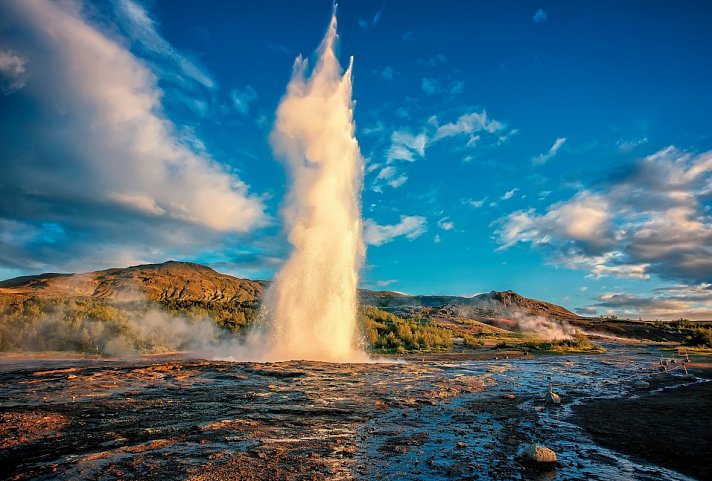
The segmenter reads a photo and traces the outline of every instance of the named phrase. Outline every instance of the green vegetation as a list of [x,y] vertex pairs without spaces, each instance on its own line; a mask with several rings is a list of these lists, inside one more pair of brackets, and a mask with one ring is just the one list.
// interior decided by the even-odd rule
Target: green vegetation
[[452,337],[452,331],[438,326],[424,320],[407,320],[372,306],[361,306],[361,317],[365,339],[375,353],[395,353],[402,354],[407,352],[437,350],[446,350],[451,348],[453,344]]
[[481,337],[465,334],[463,337],[463,342],[464,346],[468,348],[475,349],[484,346],[485,342]]
[[686,340],[685,345],[697,347],[703,347],[712,348],[712,328],[706,327],[692,329],[690,334]]
[[[259,314],[259,306],[254,302],[223,303],[206,301],[118,302],[92,298],[43,298],[14,296],[0,297],[0,352],[17,351],[70,351],[87,354],[118,355],[137,353],[156,353],[206,347],[244,332],[244,328],[253,323]],[[583,334],[576,334],[573,339],[554,341],[539,341],[524,333],[504,332],[473,334],[454,331],[432,321],[426,313],[417,310],[409,314],[413,317],[403,318],[366,304],[360,311],[363,332],[367,348],[376,353],[396,353],[435,351],[453,349],[453,337],[462,337],[464,349],[476,349],[485,346],[493,346],[498,349],[525,349],[562,352],[594,352],[600,349]],[[697,329],[690,337],[690,345],[710,346],[710,329]]]
[[84,298],[60,298],[0,297],[0,351],[69,351],[88,354],[117,355],[135,353],[157,353],[191,348],[197,342],[206,343],[217,342],[250,322],[256,316],[256,310],[239,306],[222,306],[216,307],[202,303],[172,303],[160,304],[145,302],[110,303],[102,299]]
[[576,332],[571,338],[567,339],[550,340],[540,341],[541,340],[524,342],[521,346],[528,349],[536,351],[546,351],[564,353],[587,352],[601,352],[605,351],[602,347],[590,341],[588,336],[581,332]]

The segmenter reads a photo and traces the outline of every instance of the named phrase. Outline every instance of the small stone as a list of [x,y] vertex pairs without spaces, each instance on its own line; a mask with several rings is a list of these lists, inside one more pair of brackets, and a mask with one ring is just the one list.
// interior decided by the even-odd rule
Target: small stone
[[513,394],[504,394],[503,393],[502,398],[507,399],[514,399],[517,397]]
[[548,390],[545,397],[545,402],[548,404],[560,404],[561,402],[560,396],[552,391],[553,390]]
[[634,383],[634,387],[641,390],[650,388],[650,386],[649,382],[643,380],[639,380]]
[[543,463],[547,464],[556,462],[557,458],[556,453],[552,450],[544,446],[532,443],[524,446],[521,452],[521,455],[525,460],[537,463]]

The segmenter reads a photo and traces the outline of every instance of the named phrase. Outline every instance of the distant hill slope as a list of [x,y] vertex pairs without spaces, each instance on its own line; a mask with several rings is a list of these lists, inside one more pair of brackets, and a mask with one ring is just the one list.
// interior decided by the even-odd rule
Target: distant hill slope
[[[159,302],[197,302],[217,304],[231,304],[257,301],[261,298],[268,282],[243,279],[220,273],[204,265],[184,262],[169,261],[164,263],[143,265],[77,274],[61,274],[51,273],[33,276],[25,276],[0,282],[0,295],[15,295],[39,297],[86,297],[111,300],[129,300],[146,298]],[[477,317],[506,315],[516,312],[562,320],[581,319],[578,315],[560,306],[538,300],[526,298],[512,291],[492,292],[471,297],[449,296],[413,296],[390,291],[360,290],[362,303],[382,308],[391,309],[414,307],[447,307],[462,316]]]
[[526,298],[513,291],[493,291],[471,297],[453,296],[411,296],[400,293],[385,291],[372,291],[366,290],[361,293],[362,301],[367,304],[386,309],[395,309],[407,307],[440,307],[451,306],[459,315],[473,317],[501,316],[518,312],[524,314],[561,320],[582,319],[580,316],[558,305],[534,299]]
[[261,297],[265,287],[265,282],[242,279],[219,273],[208,267],[199,264],[173,261],[163,263],[143,265],[77,274],[48,274],[21,277],[0,282],[0,295],[23,295],[41,297],[88,297],[100,299],[129,300],[147,298],[157,302],[174,301],[197,301],[217,303],[239,303],[253,301]]

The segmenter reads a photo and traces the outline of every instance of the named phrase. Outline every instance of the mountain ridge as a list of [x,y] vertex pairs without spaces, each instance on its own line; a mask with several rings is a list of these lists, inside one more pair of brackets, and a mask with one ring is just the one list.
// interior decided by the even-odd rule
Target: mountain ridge
[[[120,301],[147,299],[158,302],[197,302],[223,304],[257,302],[263,295],[269,281],[245,279],[220,273],[206,265],[172,260],[157,264],[146,264],[81,273],[48,273],[21,277],[0,281],[0,295],[9,296],[46,297],[81,297]],[[469,297],[440,295],[412,295],[391,291],[360,289],[359,293],[362,303],[386,309],[395,309],[413,307],[440,308],[454,307],[466,315],[468,308],[475,309],[479,315],[490,310],[499,313],[512,311],[558,319],[579,319],[583,318],[559,305],[522,296],[513,291],[493,291]]]

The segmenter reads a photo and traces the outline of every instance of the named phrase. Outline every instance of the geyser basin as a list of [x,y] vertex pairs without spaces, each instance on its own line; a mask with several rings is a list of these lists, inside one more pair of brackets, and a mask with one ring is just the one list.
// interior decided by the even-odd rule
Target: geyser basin
[[354,133],[351,70],[352,64],[343,72],[336,56],[337,25],[335,12],[318,51],[316,64],[310,74],[308,61],[300,56],[295,61],[292,78],[278,108],[271,141],[275,155],[284,160],[290,174],[291,186],[283,210],[285,224],[289,230],[288,239],[294,250],[265,295],[263,320],[249,338],[250,352],[259,359],[271,361],[297,359],[342,362],[358,362],[368,360],[361,345],[357,322],[357,296],[358,274],[364,255],[360,209],[360,194],[362,186],[363,161]]

